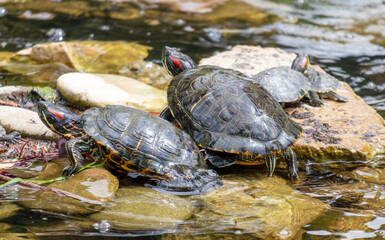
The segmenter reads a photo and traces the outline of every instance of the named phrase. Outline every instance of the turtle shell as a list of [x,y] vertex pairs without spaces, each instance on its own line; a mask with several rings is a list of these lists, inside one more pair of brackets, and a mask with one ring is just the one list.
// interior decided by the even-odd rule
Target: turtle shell
[[192,137],[197,144],[204,148],[212,150],[255,157],[279,153],[291,146],[301,133],[301,127],[292,120],[283,110],[281,106],[261,85],[237,71],[229,69],[225,69],[215,66],[202,66],[187,70],[175,77],[170,83],[168,90],[168,101],[171,112],[177,121]]
[[93,108],[85,112],[82,117],[85,132],[91,136],[98,144],[101,151],[106,161],[106,165],[123,173],[132,172],[141,174],[147,176],[153,176],[166,179],[177,179],[177,181],[169,184],[176,184],[176,187],[185,187],[192,183],[186,182],[197,180],[192,185],[198,185],[201,187],[218,176],[212,170],[206,169],[206,165],[200,150],[188,134],[179,129],[169,122],[165,120],[143,111],[123,106],[112,105],[102,108]]
[[263,86],[278,102],[287,103],[294,102],[300,100],[310,89],[311,85],[309,81],[302,73],[292,69],[288,67],[275,67],[263,71],[253,76],[252,78]]
[[319,93],[324,93],[332,91],[339,88],[340,84],[339,80],[325,72],[319,71],[313,68],[308,68],[308,70],[304,73],[311,83],[311,90],[312,90]]

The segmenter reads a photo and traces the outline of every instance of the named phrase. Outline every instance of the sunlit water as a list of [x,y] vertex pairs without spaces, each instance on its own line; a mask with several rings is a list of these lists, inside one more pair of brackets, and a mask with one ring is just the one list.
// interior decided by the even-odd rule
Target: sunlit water
[[[18,9],[14,9],[15,4],[7,3],[0,5],[0,51],[16,51],[43,42],[69,40],[120,40],[135,41],[153,47],[147,60],[160,64],[161,49],[165,45],[180,47],[197,61],[201,58],[210,56],[238,44],[258,45],[279,47],[294,52],[307,52],[311,57],[312,62],[318,64],[331,74],[348,83],[367,103],[375,108],[384,118],[385,114],[385,1],[379,0],[318,0],[277,1],[246,0],[238,2],[232,0],[231,4],[246,3],[261,9],[267,14],[266,20],[259,24],[241,19],[237,16],[229,18],[223,18],[219,21],[209,21],[203,18],[198,22],[199,14],[178,13],[167,8],[155,9],[148,4],[117,4],[93,1],[88,5],[96,8],[107,4],[112,9],[123,9],[131,5],[139,15],[131,19],[119,20],[109,17],[99,18],[94,16],[74,15],[58,12],[54,21],[43,15],[43,20],[20,19],[20,15],[30,14],[21,2]],[[305,194],[318,198],[332,206],[330,211],[304,227],[303,239],[378,239],[385,238],[385,216],[384,207],[379,210],[360,208],[345,200],[334,187],[351,183],[349,179],[325,169],[325,172],[308,172],[309,179],[296,187]],[[47,220],[67,222],[60,216],[31,215],[28,211],[24,215],[9,219],[9,223],[13,224],[19,232],[26,232],[27,226],[37,223],[43,225]],[[366,197],[370,200],[370,193],[383,190],[384,186],[373,184]],[[2,194],[1,202],[12,201],[12,192]],[[324,189],[316,194],[305,191],[305,187]],[[159,233],[135,232],[132,236],[145,235],[155,235]],[[35,1],[36,6],[47,1]],[[109,235],[119,237],[120,232]],[[26,84],[23,79],[19,79],[19,83]],[[4,76],[0,81],[4,85],[5,81]],[[359,224],[354,226],[355,218]],[[123,236],[131,236],[127,232]],[[40,12],[35,9],[32,13]]]

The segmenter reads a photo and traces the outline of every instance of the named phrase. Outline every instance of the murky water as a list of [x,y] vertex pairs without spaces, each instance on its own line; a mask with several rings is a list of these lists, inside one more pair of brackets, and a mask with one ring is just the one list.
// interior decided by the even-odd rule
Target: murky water
[[[346,82],[370,105],[385,118],[385,0],[351,0],[347,1],[337,0],[274,0],[257,0],[229,1],[212,13],[195,13],[178,11],[168,5],[151,4],[151,1],[134,1],[141,4],[122,1],[84,1],[42,1],[10,2],[0,4],[0,51],[16,51],[43,42],[69,40],[120,40],[135,41],[153,47],[147,60],[160,64],[161,49],[165,45],[180,47],[195,60],[209,56],[238,44],[273,46],[296,52],[307,52],[311,57],[312,62],[318,64],[331,74]],[[331,205],[332,209],[303,228],[302,239],[385,239],[385,213],[382,205],[384,197],[384,185],[376,183],[366,183],[351,177],[348,173],[335,173],[326,167],[324,171],[309,171],[307,180],[294,187],[305,194],[315,197]],[[14,227],[11,232],[27,233],[28,226],[38,225],[44,228],[47,221],[66,224],[68,220],[64,217],[22,211],[19,216],[8,219],[7,223]],[[118,232],[107,234],[86,233],[80,230],[78,234],[90,239],[108,239],[116,237],[162,235],[157,232]],[[8,82],[27,85],[32,84],[19,76],[9,76]],[[64,237],[54,238],[51,230],[40,235],[41,239],[67,239]],[[3,194],[2,202],[12,201],[12,193]],[[2,74],[0,83],[4,85],[7,78]],[[64,231],[56,234],[78,235]],[[352,192],[341,191],[352,186]],[[374,165],[383,165],[380,159]],[[364,193],[358,193],[358,189],[365,189]]]

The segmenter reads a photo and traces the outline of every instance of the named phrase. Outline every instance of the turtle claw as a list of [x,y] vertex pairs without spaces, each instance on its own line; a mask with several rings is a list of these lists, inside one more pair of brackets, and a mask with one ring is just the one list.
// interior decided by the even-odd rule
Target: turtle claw
[[68,177],[72,175],[75,171],[75,166],[71,166],[71,165],[65,168],[64,169],[62,175],[64,177]]
[[21,138],[21,136],[19,132],[15,131],[11,133],[0,137],[0,141],[6,141],[12,143],[17,143]]
[[300,179],[298,172],[297,162],[297,158],[296,155],[292,149],[288,149],[284,154],[285,160],[287,161],[287,165],[288,177],[293,180]]
[[266,163],[268,170],[268,177],[272,177],[275,170],[276,165],[276,161],[277,157],[274,153],[274,155],[269,156],[266,162]]

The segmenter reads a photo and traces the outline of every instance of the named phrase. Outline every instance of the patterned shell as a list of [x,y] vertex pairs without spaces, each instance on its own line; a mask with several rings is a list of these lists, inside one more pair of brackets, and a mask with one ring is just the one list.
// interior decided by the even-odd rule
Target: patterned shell
[[308,79],[301,73],[288,67],[273,67],[275,68],[268,69],[257,74],[251,77],[256,81],[262,85],[278,102],[283,102],[288,103],[296,101],[301,99],[310,89],[310,83]]
[[309,68],[305,73],[305,76],[307,76],[311,83],[311,90],[321,93],[324,92],[328,92],[339,88],[340,84],[339,80],[325,72],[318,71],[313,68]]
[[284,150],[293,144],[295,140],[300,136],[302,129],[285,113],[280,105],[262,86],[238,71],[220,68],[216,66],[201,66],[196,68],[184,71],[172,80],[168,88],[168,99],[170,110],[178,122],[192,137],[201,147],[218,151],[256,156],[267,155]]
[[84,129],[101,147],[102,152],[107,160],[106,165],[122,171],[131,171],[138,172],[145,175],[162,175],[172,178],[176,175],[188,175],[197,168],[206,166],[198,147],[188,135],[165,120],[143,111],[123,106],[112,105],[102,108],[93,108],[85,112],[82,118],[84,122]]

